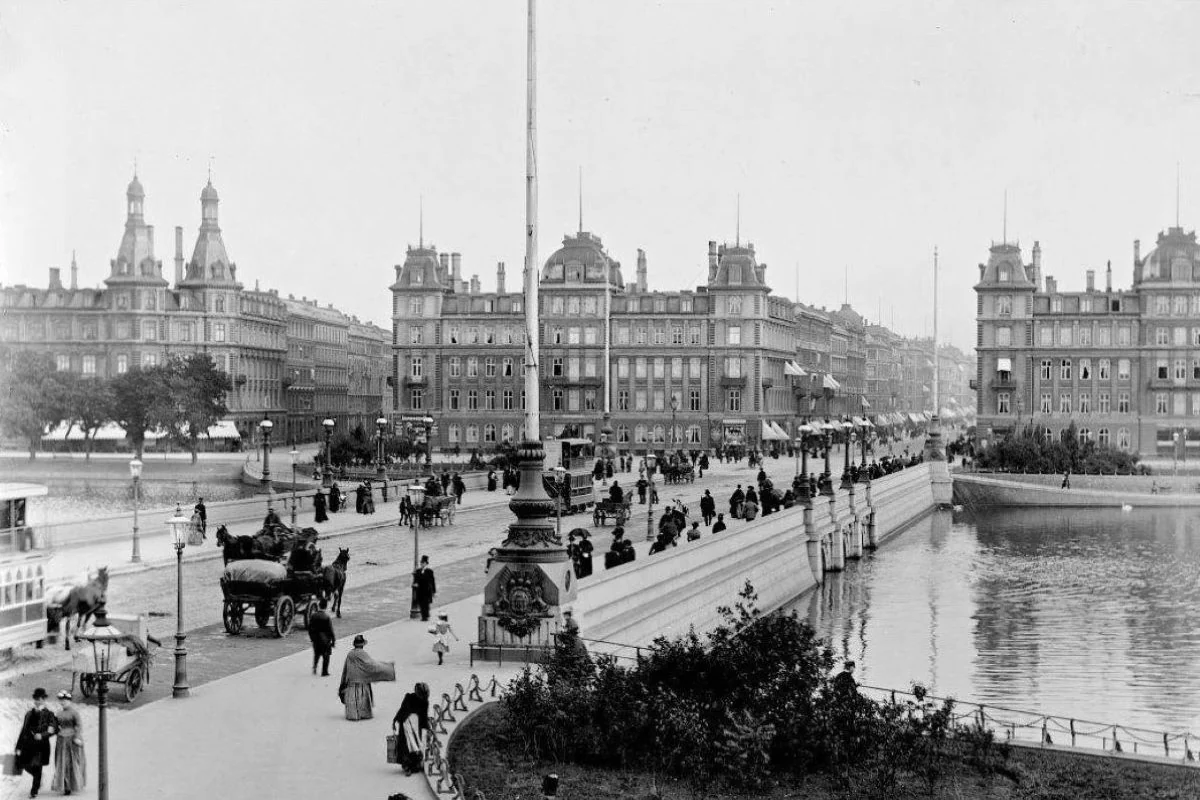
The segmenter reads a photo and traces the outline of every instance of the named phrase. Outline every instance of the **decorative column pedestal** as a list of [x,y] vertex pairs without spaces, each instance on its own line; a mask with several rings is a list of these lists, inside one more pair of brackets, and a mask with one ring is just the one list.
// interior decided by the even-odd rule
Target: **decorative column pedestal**
[[929,428],[924,449],[924,458],[930,465],[930,474],[934,502],[941,508],[949,508],[952,504],[953,489],[944,450],[938,417],[934,415],[930,421]]
[[517,455],[521,475],[519,488],[508,505],[516,517],[488,566],[482,611],[478,621],[477,657],[487,661],[518,658],[531,661],[541,660],[555,645],[555,635],[562,626],[562,611],[576,599],[576,584],[570,559],[555,529],[555,508],[542,483],[544,451],[539,441],[522,443]]

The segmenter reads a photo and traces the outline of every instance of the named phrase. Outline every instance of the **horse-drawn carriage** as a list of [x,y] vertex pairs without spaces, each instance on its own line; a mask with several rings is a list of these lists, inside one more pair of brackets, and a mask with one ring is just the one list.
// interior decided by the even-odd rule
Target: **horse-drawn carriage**
[[265,524],[257,534],[235,536],[230,534],[224,525],[219,526],[216,533],[216,545],[223,549],[224,562],[227,566],[231,561],[258,559],[280,561],[288,559],[295,549],[306,549],[318,539],[318,529],[310,527],[294,529],[280,522]]
[[[122,684],[126,701],[131,703],[150,678],[150,668],[153,662],[153,651],[150,647],[158,648],[162,643],[148,633],[146,615],[129,615],[107,614],[109,624],[122,633],[120,644],[125,649],[114,651],[112,669],[113,677],[109,677],[106,682]],[[84,648],[78,648],[73,658],[72,689],[77,678],[83,697],[89,697],[96,691],[98,683],[92,654]]]
[[661,470],[665,484],[675,484],[683,482],[693,483],[695,479],[695,471],[693,465],[689,462],[682,462],[678,463],[669,463],[661,466]]
[[223,597],[222,619],[226,631],[233,636],[243,631],[245,612],[252,611],[258,628],[272,627],[277,637],[284,637],[291,631],[297,614],[301,614],[306,627],[326,587],[326,582],[322,573],[291,571],[282,563],[260,559],[230,562],[220,580]]
[[419,524],[423,527],[429,527],[435,524],[444,525],[453,523],[457,500],[453,495],[441,496],[430,496],[426,495],[417,510]]
[[609,517],[613,518],[617,526],[624,525],[631,515],[631,503],[629,499],[618,501],[611,498],[607,498],[598,501],[593,510],[593,516],[594,524],[598,526],[604,525]]

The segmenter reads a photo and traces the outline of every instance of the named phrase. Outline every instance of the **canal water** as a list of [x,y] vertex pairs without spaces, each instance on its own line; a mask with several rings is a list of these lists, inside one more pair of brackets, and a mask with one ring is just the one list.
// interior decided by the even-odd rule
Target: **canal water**
[[[36,482],[46,486],[49,494],[38,501],[47,523],[62,523],[131,513],[133,508],[133,489],[130,479],[94,478],[53,478],[39,478]],[[257,487],[246,485],[236,481],[208,478],[204,480],[143,479],[139,483],[140,509],[168,508],[178,503],[190,512],[198,497],[204,497],[206,504],[252,497],[259,491]]]
[[912,681],[926,685],[935,694],[989,705],[1174,732],[1200,730],[1200,514],[1184,509],[1109,510],[987,509],[977,512],[937,512],[896,537],[792,605],[829,643],[838,659],[853,659],[861,683],[905,690]]

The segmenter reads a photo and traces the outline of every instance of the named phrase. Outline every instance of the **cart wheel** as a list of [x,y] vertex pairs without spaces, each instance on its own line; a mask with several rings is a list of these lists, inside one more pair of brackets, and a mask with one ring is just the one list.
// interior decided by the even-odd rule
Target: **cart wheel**
[[303,619],[305,630],[309,629],[310,620],[312,616],[318,609],[318,601],[314,598],[310,598],[304,609],[303,615]]
[[276,602],[275,611],[275,631],[277,636],[281,638],[285,636],[291,631],[295,615],[295,605],[291,597],[287,595],[281,595]]
[[255,622],[259,628],[266,628],[270,622],[271,614],[271,605],[268,603],[257,603],[254,610]]
[[137,695],[142,690],[143,680],[142,673],[140,668],[136,667],[129,672],[124,685],[125,698],[127,702],[132,702]]
[[240,603],[233,601],[225,601],[223,608],[223,621],[225,629],[230,635],[237,635],[242,631],[244,613]]
[[90,698],[95,691],[96,687],[96,681],[94,675],[86,673],[80,676],[79,682],[81,692],[85,698]]

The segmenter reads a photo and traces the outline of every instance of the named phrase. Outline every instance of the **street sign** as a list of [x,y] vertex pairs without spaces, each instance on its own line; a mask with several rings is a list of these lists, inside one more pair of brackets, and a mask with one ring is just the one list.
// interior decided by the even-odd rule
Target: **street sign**
[[403,422],[410,422],[415,423],[424,424],[425,418],[423,415],[401,415],[400,420]]

